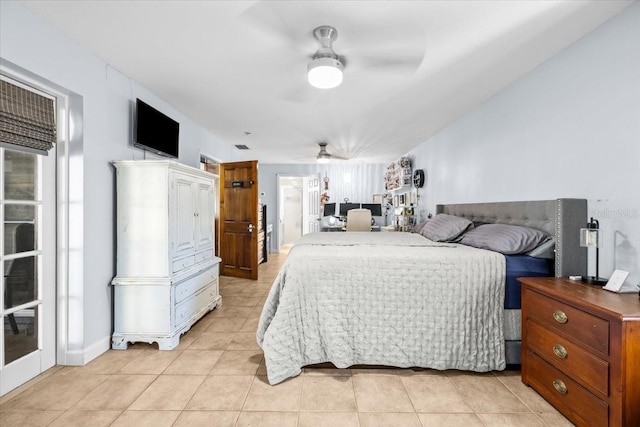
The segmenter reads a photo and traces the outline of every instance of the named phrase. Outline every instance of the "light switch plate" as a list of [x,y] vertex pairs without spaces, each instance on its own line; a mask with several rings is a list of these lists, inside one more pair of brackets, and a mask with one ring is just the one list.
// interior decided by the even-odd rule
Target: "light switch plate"
[[608,290],[614,292],[621,292],[622,287],[629,273],[625,271],[621,270],[615,270],[614,272],[603,289]]

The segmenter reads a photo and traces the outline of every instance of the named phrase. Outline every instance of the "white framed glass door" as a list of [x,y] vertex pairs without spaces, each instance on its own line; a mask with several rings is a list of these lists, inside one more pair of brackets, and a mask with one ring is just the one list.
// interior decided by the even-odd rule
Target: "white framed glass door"
[[0,297],[0,316],[3,326],[0,332],[0,396],[34,377],[55,364],[56,326],[56,181],[56,156],[55,147],[46,156],[4,148],[0,148],[0,217],[1,223],[0,268],[3,274]]

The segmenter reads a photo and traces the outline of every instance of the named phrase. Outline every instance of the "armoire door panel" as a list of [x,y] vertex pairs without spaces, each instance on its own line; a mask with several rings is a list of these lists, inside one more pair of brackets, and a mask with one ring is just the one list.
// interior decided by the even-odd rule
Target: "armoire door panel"
[[174,189],[176,196],[176,202],[174,206],[176,214],[174,220],[174,230],[175,234],[174,249],[174,256],[179,256],[184,253],[193,251],[195,247],[195,223],[194,200],[192,185],[193,179],[189,179],[178,174],[175,174]]

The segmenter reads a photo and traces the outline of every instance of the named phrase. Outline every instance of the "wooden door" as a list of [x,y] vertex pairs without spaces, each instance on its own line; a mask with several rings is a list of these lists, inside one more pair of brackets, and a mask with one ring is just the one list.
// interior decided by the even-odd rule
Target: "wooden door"
[[220,272],[221,275],[253,279],[258,279],[258,260],[257,255],[258,231],[258,178],[257,161],[247,161],[245,162],[223,163],[220,169],[220,230],[219,253],[222,260]]

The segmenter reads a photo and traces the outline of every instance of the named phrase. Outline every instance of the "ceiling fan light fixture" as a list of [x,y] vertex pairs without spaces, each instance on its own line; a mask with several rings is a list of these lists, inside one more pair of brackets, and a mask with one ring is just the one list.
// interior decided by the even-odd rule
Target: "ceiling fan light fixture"
[[337,59],[329,57],[322,57],[318,58],[314,58],[308,65],[308,80],[311,85],[317,88],[324,89],[329,89],[337,87],[342,83],[343,77],[343,64]]
[[330,163],[330,157],[327,155],[318,155],[317,159],[317,163],[320,164],[325,164]]
[[330,163],[331,157],[331,156],[326,150],[326,146],[329,145],[325,142],[319,142],[320,150],[317,156],[317,163],[322,164]]

